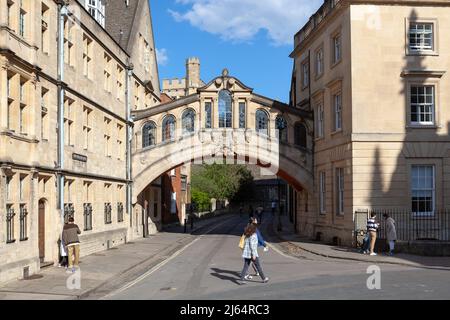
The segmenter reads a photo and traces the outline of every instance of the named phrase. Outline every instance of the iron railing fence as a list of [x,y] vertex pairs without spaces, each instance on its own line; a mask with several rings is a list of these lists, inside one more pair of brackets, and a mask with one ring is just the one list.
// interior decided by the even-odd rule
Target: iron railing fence
[[360,211],[355,213],[355,231],[365,231],[365,226],[363,226],[363,220],[367,221],[367,219],[372,213],[376,213],[376,222],[379,223],[379,228],[376,236],[381,239],[387,239],[386,220],[384,214],[388,215],[394,219],[396,228],[397,240],[408,241],[428,240],[433,241],[450,241],[450,209],[442,210],[436,210],[432,212],[421,213],[413,212],[406,210],[397,210],[393,209],[389,210],[376,210]]

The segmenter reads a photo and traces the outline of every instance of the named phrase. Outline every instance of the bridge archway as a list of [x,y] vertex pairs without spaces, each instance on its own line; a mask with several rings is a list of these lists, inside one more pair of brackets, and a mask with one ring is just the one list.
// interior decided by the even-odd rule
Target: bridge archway
[[[174,101],[144,110],[134,111],[135,133],[132,158],[133,170],[133,203],[137,202],[138,195],[153,181],[166,172],[183,164],[191,163],[198,164],[224,161],[229,164],[257,164],[264,168],[268,175],[278,175],[298,190],[306,189],[312,192],[313,186],[312,163],[312,133],[308,130],[296,131],[299,123],[306,128],[312,128],[312,114],[257,94],[236,78],[231,77],[225,69],[221,76],[216,78],[193,94]],[[153,130],[151,137],[154,141],[150,145],[145,131],[151,122]],[[225,91],[227,95],[227,102],[225,107],[223,95]],[[166,119],[172,119],[170,128],[167,127]],[[303,145],[298,145],[300,140]]]

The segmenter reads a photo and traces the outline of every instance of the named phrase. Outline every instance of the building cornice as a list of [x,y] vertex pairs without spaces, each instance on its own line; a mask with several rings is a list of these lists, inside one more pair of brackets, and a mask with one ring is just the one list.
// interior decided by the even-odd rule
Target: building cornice
[[405,78],[414,77],[433,78],[441,78],[446,72],[446,71],[426,70],[405,70],[401,72],[401,77]]

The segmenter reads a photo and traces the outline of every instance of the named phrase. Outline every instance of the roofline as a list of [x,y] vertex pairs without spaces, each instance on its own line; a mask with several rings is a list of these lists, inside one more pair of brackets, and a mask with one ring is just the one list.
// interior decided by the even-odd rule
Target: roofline
[[236,77],[230,76],[222,76],[224,75],[216,77],[209,82],[203,86],[198,88],[197,90],[198,92],[205,91],[207,90],[205,89],[213,84],[214,84],[217,79],[222,79],[226,78],[230,79],[234,79],[238,85],[239,84],[242,87],[247,91],[253,92],[254,89],[249,87],[244,84],[238,79]]
[[[117,46],[129,57],[131,57],[131,56],[128,51],[121,46],[114,38],[106,29],[105,27],[104,27],[93,17],[91,15],[87,10],[80,2],[80,0],[75,0],[75,1],[88,15],[98,26],[102,28],[102,29]],[[52,0],[57,4],[61,0]],[[99,40],[97,36],[97,40]]]
[[[364,4],[381,5],[389,5],[412,6],[429,6],[433,5],[444,6],[450,6],[450,0],[339,0],[335,6],[341,6],[338,9],[345,7],[348,5],[360,5]],[[324,0],[324,2],[319,9],[314,12],[309,18],[307,22],[301,27],[299,31],[295,33],[294,38],[294,42],[295,44],[295,39],[308,25],[313,17],[319,13],[327,3],[328,0]],[[325,18],[317,25],[320,26],[325,24],[336,15],[332,13],[324,17]],[[290,58],[294,58],[297,53],[301,50],[301,43],[299,43],[294,49],[289,56]],[[313,30],[303,41],[303,42],[309,39],[311,34],[315,33],[313,28]]]
[[148,117],[176,108],[183,105],[198,101],[200,97],[197,93],[195,93],[188,96],[186,96],[176,100],[170,101],[166,103],[143,110],[136,110],[131,112],[134,120],[135,121],[141,120]]

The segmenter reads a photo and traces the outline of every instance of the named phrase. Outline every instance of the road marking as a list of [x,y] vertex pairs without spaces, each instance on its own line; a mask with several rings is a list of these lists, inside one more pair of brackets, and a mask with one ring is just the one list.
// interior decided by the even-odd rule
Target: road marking
[[130,288],[143,280],[149,276],[174,259],[184,251],[204,236],[228,222],[231,219],[227,219],[227,220],[213,227],[197,238],[183,247],[172,255],[172,256],[156,265],[151,269],[140,276],[133,281],[118,289],[110,293],[99,299],[100,300],[105,300],[109,297],[116,295]]

